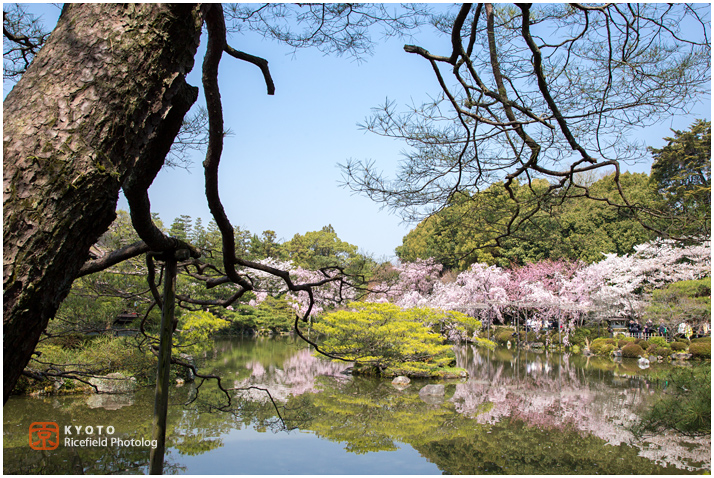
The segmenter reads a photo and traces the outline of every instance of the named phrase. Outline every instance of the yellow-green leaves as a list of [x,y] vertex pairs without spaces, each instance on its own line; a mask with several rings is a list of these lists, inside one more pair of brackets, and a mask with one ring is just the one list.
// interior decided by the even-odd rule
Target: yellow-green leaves
[[324,315],[315,326],[315,330],[325,336],[322,348],[329,353],[354,361],[359,365],[368,365],[376,368],[379,373],[388,375],[401,374],[416,376],[438,376],[443,369],[453,364],[455,359],[451,346],[444,344],[444,337],[438,331],[440,326],[454,322],[462,322],[461,327],[476,327],[477,321],[458,313],[446,312],[423,308],[402,309],[391,303],[351,303],[348,310],[343,310]]
[[181,317],[179,326],[180,338],[180,344],[195,349],[200,349],[213,344],[211,336],[220,329],[227,326],[228,322],[217,317],[207,311],[192,312]]

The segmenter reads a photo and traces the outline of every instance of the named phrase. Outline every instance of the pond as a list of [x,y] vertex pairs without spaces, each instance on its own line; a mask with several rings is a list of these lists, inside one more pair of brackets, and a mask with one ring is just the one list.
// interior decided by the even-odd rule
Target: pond
[[[218,340],[208,359],[211,367],[224,378],[224,386],[246,389],[232,392],[230,407],[221,391],[207,383],[196,389],[196,383],[172,387],[164,473],[173,474],[695,474],[710,470],[711,437],[695,439],[667,434],[636,441],[626,428],[642,406],[662,392],[641,375],[635,360],[616,364],[606,359],[499,349],[492,351],[465,346],[457,348],[457,364],[470,370],[469,380],[447,382],[444,396],[418,394],[427,381],[414,381],[402,391],[386,380],[357,377],[344,373],[349,364],[334,363],[313,356],[303,342],[292,338]],[[154,390],[144,389],[128,395],[87,395],[38,398],[12,397],[4,408],[3,472],[9,474],[148,473]],[[28,437],[30,425],[37,423],[57,423],[60,441],[56,449],[32,449]]]

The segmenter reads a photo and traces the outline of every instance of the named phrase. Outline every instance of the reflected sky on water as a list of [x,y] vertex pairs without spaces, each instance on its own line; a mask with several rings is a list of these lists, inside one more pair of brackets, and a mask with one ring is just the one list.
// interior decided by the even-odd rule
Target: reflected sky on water
[[[209,411],[226,404],[226,397],[210,385],[187,384],[173,389],[168,420],[166,474],[520,474],[658,474],[699,473],[710,468],[711,440],[662,435],[638,441],[626,430],[641,408],[661,392],[657,383],[648,381],[634,360],[617,364],[607,359],[499,349],[490,351],[468,346],[457,348],[457,363],[469,370],[469,380],[446,382],[445,396],[425,397],[418,392],[429,381],[414,381],[404,390],[396,389],[389,381],[354,377],[343,372],[351,365],[317,358],[299,341],[289,338],[273,339],[229,339],[217,341],[214,349],[206,354],[206,369],[221,375],[229,387],[248,389],[231,391],[230,411]],[[53,421],[61,425],[105,424],[115,426],[117,437],[141,439],[151,436],[152,390],[146,388],[130,395],[104,396],[88,395],[38,398],[13,397],[4,408],[4,473],[146,473],[149,452],[147,448],[108,447],[60,447],[56,450],[36,451],[28,447],[28,426],[35,421]],[[277,411],[267,394],[258,388],[269,390]]]

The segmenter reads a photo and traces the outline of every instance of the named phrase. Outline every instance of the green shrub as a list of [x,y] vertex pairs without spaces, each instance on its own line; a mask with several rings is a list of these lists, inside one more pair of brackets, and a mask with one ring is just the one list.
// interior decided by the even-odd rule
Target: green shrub
[[660,347],[656,344],[650,344],[646,350],[647,354],[655,354],[657,350]]
[[698,358],[711,358],[711,344],[703,342],[694,342],[689,347],[689,353],[691,353],[693,357]]
[[72,350],[81,348],[85,343],[85,336],[81,334],[77,333],[67,333],[50,338],[47,342],[48,343],[62,347],[63,349]]
[[638,344],[632,343],[627,343],[622,349],[622,354],[623,358],[636,358],[645,355],[644,351]]
[[671,371],[664,381],[667,385],[667,393],[662,395],[641,417],[640,421],[633,429],[634,433],[651,432],[658,433],[665,430],[674,430],[687,435],[706,435],[711,433],[711,367],[707,365],[689,369],[677,368]]
[[667,347],[657,347],[656,352],[655,350],[655,355],[664,357],[670,355],[671,353],[671,349]]
[[514,332],[512,329],[499,329],[495,335],[494,340],[499,344],[505,345],[509,341],[515,340],[515,337],[512,336]]
[[648,341],[644,339],[638,339],[634,342],[638,345],[644,350],[646,350],[649,346],[650,345]]
[[[156,359],[148,350],[139,348],[138,340],[133,337],[121,337],[101,336],[91,340],[87,340],[84,347],[80,349],[65,349],[56,345],[48,344],[40,344],[37,348],[43,362],[58,364],[72,364],[65,366],[57,366],[59,370],[73,370],[86,373],[101,375],[113,372],[121,372],[126,375],[135,377],[141,383],[149,383],[155,379]],[[31,362],[32,367],[44,371],[49,366],[36,364]]]
[[387,375],[396,370],[415,376],[437,376],[444,367],[451,366],[455,358],[451,345],[443,345],[444,337],[430,328],[436,318],[447,315],[442,311],[424,308],[413,308],[404,310],[395,305],[387,303],[362,303],[356,302],[348,305],[351,309],[333,312],[322,316],[319,322],[314,325],[314,330],[326,337],[322,347],[326,352],[363,365],[377,367],[381,373]]
[[609,343],[603,346],[601,350],[602,350],[602,355],[607,355],[609,356],[616,348],[617,347],[613,344],[609,344]]
[[592,342],[590,346],[590,350],[595,354],[602,355],[606,355],[615,349],[615,340],[608,338],[597,338]]
[[671,350],[677,352],[681,352],[686,351],[688,347],[687,343],[678,341],[670,343],[670,346]]
[[667,347],[668,345],[667,341],[665,337],[657,336],[653,336],[648,339],[648,343],[656,345],[662,347]]
[[707,336],[705,337],[701,337],[694,339],[691,340],[692,343],[701,343],[699,342],[711,343],[711,336]]

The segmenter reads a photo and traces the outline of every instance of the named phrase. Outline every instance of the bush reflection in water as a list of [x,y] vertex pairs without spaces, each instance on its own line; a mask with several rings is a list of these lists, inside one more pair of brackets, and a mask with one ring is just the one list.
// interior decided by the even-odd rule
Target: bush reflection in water
[[[235,386],[256,385],[270,389],[296,415],[285,414],[287,425],[299,417],[299,428],[312,430],[325,439],[346,442],[346,450],[359,453],[398,449],[398,442],[407,443],[422,451],[420,447],[446,440],[465,439],[473,434],[494,438],[495,429],[517,428],[521,434],[535,433],[539,436],[536,447],[544,449],[563,448],[563,444],[550,443],[558,435],[578,444],[572,452],[587,454],[585,444],[589,442],[592,454],[603,456],[612,452],[615,469],[592,467],[591,472],[648,473],[666,472],[655,465],[668,466],[669,470],[693,471],[710,467],[710,438],[695,439],[665,434],[638,440],[628,430],[641,408],[659,392],[655,386],[636,374],[638,370],[635,361],[617,364],[607,359],[556,354],[478,349],[472,346],[457,347],[457,365],[469,370],[470,380],[448,384],[446,398],[440,403],[427,404],[418,395],[419,388],[425,384],[417,381],[404,391],[397,391],[389,382],[349,376],[342,373],[350,364],[326,361],[303,349],[284,359],[282,366],[252,360],[244,366],[250,375],[235,382]],[[500,468],[503,473],[571,473],[561,463],[554,469],[533,470],[527,467],[519,471]],[[252,399],[265,401],[265,394],[254,390],[249,392]],[[470,471],[480,473],[492,471],[480,466]],[[517,437],[509,436],[508,441],[521,442]],[[626,455],[631,462],[622,464]],[[499,449],[493,443],[488,448]],[[531,461],[525,452],[524,460]],[[566,441],[568,449],[574,446]]]
[[[184,456],[209,455],[216,450],[240,445],[225,439],[232,431],[251,428],[261,431],[292,429],[308,430],[324,440],[341,443],[348,454],[387,451],[397,454],[404,443],[416,449],[426,461],[436,464],[442,472],[452,474],[665,474],[709,471],[711,440],[662,435],[638,441],[626,430],[641,407],[658,394],[660,389],[637,375],[636,361],[615,364],[609,360],[556,354],[516,352],[503,349],[488,351],[466,346],[457,348],[457,365],[469,370],[470,380],[447,383],[445,396],[424,400],[417,393],[426,382],[415,381],[401,392],[388,381],[354,377],[343,373],[351,364],[323,360],[293,339],[219,340],[206,368],[220,374],[233,387],[254,386],[269,389],[285,422],[280,421],[266,394],[256,389],[234,392],[234,413],[205,411],[224,400],[214,387],[203,385],[198,399],[187,408],[180,405],[196,393],[189,384],[174,390],[169,415],[167,472],[186,471]],[[151,421],[151,390],[137,391],[132,404],[112,411],[87,407],[88,397],[59,397],[47,399],[14,398],[4,409],[4,473],[69,473],[144,472],[145,453],[107,450],[63,450],[61,456],[27,457],[27,429],[23,422],[44,413],[66,423],[115,421],[119,434],[140,437],[149,433]],[[334,474],[352,473],[336,467]],[[398,467],[383,473],[401,473]]]

